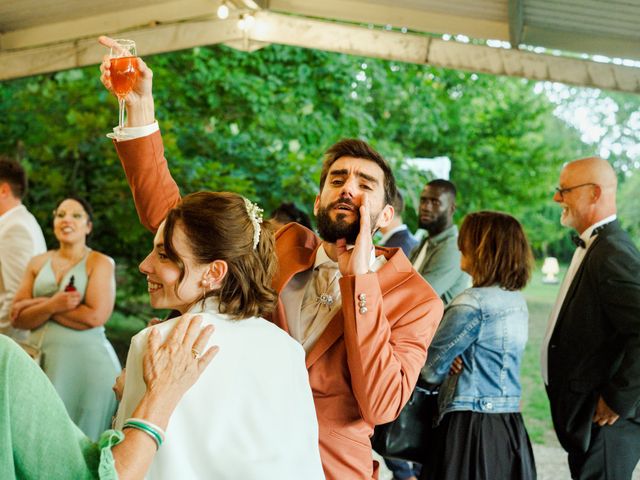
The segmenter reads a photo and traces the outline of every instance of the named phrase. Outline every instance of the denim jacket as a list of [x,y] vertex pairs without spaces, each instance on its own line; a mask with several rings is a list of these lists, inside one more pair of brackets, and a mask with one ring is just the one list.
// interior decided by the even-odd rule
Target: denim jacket
[[[491,287],[469,288],[456,297],[448,307],[428,351],[427,362],[421,373],[422,379],[431,384],[441,384],[439,402],[440,419],[447,413],[453,411],[471,411],[485,413],[518,412],[521,394],[520,367],[528,334],[528,312],[524,296],[519,292],[508,291],[496,286]],[[460,355],[463,360],[464,366],[460,374],[451,377],[448,372],[453,360]]]

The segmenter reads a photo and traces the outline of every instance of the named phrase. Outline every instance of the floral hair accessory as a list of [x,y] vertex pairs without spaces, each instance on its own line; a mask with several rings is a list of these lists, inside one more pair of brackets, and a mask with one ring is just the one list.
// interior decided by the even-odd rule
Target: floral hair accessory
[[262,214],[264,210],[246,198],[243,197],[245,203],[245,207],[250,220],[253,226],[253,249],[255,250],[259,242],[260,236],[260,225],[263,221],[263,217]]

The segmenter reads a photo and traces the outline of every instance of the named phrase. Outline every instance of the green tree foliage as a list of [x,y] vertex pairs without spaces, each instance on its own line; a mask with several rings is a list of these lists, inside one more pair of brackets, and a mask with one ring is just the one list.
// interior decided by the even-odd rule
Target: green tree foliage
[[640,172],[636,170],[632,175],[628,177],[620,189],[619,196],[617,200],[622,226],[627,230],[638,247],[640,249],[640,208],[638,208],[640,193]]
[[[407,221],[414,228],[417,199],[428,175],[406,166],[403,158],[447,155],[453,162],[452,178],[460,189],[459,210],[461,214],[480,209],[498,209],[512,213],[523,221],[538,253],[566,249],[551,196],[562,162],[574,156],[578,135],[552,116],[554,105],[536,90],[533,82],[274,45],[249,55],[218,45],[146,58],[153,70],[158,119],[162,129],[172,172],[184,193],[205,189],[237,191],[251,197],[270,211],[281,202],[293,200],[310,213],[316,193],[323,150],[341,138],[351,136],[365,139],[389,158],[397,172],[399,184],[408,201]],[[27,202],[43,225],[49,225],[54,204],[71,192],[86,196],[93,204],[97,214],[93,246],[115,257],[120,267],[120,291],[143,292],[143,277],[136,273],[137,264],[151,247],[151,236],[140,227],[116,154],[105,134],[117,121],[117,103],[99,84],[97,67],[93,67],[0,83],[0,151],[16,157],[27,165],[31,178],[31,193]],[[49,246],[55,243],[48,228]]]

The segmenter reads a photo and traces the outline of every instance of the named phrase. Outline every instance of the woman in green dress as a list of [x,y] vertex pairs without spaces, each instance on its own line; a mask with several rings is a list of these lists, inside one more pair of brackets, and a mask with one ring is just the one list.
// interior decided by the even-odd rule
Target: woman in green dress
[[42,367],[64,403],[71,418],[85,434],[95,441],[103,430],[109,427],[116,407],[116,400],[111,388],[121,369],[113,348],[106,338],[103,326],[112,314],[115,300],[115,264],[111,258],[87,247],[87,238],[93,226],[92,208],[82,198],[70,197],[63,200],[54,211],[54,233],[59,243],[59,248],[34,257],[29,264],[22,283],[15,297],[12,313],[13,326],[31,330],[30,344],[40,346],[43,356]]
[[[130,480],[143,478],[159,445],[148,432],[135,428],[126,428],[123,432],[112,430],[105,431],[97,444],[85,436],[70,419],[63,404],[48,379],[32,359],[10,338],[0,334],[0,443],[0,474],[3,479],[51,480],[74,479]],[[197,380],[216,354],[218,347],[212,347],[200,356],[213,332],[213,326],[202,327],[202,319],[196,315],[178,322],[167,340],[161,345],[159,333],[155,331],[151,332],[143,361],[144,378],[146,391],[133,414],[138,420],[155,426],[158,431],[166,429],[170,416],[183,395]]]

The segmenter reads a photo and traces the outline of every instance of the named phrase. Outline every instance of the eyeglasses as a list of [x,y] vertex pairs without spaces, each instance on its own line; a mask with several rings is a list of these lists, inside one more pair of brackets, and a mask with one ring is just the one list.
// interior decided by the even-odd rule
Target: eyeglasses
[[586,186],[595,186],[598,184],[592,183],[586,183],[582,184],[571,187],[564,188],[556,187],[555,190],[559,195],[562,200],[564,195],[564,194],[568,193],[575,189]]

